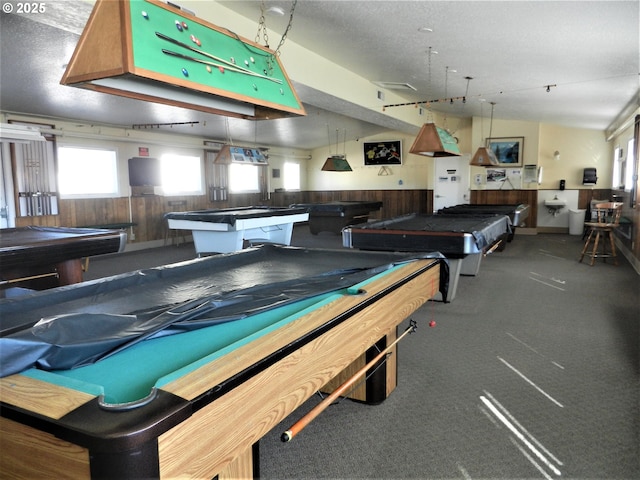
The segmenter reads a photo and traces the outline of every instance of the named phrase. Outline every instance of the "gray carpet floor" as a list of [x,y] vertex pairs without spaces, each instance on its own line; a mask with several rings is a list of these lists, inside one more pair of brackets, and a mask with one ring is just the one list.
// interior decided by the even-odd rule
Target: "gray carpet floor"
[[[399,351],[398,388],[380,405],[370,406],[346,400],[333,404],[290,443],[279,442],[280,434],[320,399],[313,397],[260,442],[262,479],[364,478],[368,479],[640,479],[640,346],[640,278],[622,257],[619,267],[601,261],[592,267],[577,261],[582,244],[580,236],[543,234],[534,236],[517,236],[506,248],[483,259],[478,276],[461,278],[456,299],[452,303],[428,302],[412,318],[418,322],[418,331],[401,342]],[[86,279],[127,271],[194,257],[192,243],[153,250],[93,259]],[[305,226],[294,228],[293,245],[341,249],[341,238],[326,232],[312,237]],[[431,319],[437,323],[435,328],[427,327]]]

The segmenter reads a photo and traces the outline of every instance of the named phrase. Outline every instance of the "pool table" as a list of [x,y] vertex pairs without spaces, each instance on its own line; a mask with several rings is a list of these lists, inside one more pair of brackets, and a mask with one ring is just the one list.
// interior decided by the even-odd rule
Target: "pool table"
[[228,253],[241,250],[245,241],[260,241],[285,245],[290,245],[294,223],[308,221],[309,215],[305,209],[299,208],[251,206],[246,207],[166,213],[165,218],[170,229],[188,230],[192,231],[195,248],[198,255],[209,253]]
[[366,222],[370,214],[380,210],[383,206],[382,202],[374,201],[335,201],[324,203],[306,203],[294,204],[289,207],[294,208],[304,208],[308,210],[309,214],[309,229],[314,236],[323,231],[327,231],[340,234],[342,229],[347,226],[353,224]]
[[[98,478],[250,478],[259,477],[258,440],[317,391],[331,389],[325,385],[342,381],[363,366],[396,337],[396,326],[448,284],[442,255],[310,249],[263,245],[228,254],[213,256],[41,292],[19,300],[0,300],[2,375],[0,379],[0,432],[4,443],[0,452],[0,469],[17,477]],[[381,403],[396,387],[396,355],[391,355],[388,361],[354,392],[355,401]],[[109,352],[94,362],[79,359],[77,337],[85,337],[89,350],[102,339],[112,340],[111,327],[122,323],[127,349],[108,344]],[[59,343],[72,346],[66,360],[59,349],[47,356],[27,345],[34,335],[49,336],[49,322],[62,322],[62,333],[50,335]],[[60,368],[67,361],[80,362],[76,368]],[[11,356],[12,345],[17,342],[21,355]],[[68,342],[60,341],[67,325]]]
[[525,222],[529,216],[530,208],[528,204],[503,204],[497,205],[475,204],[461,204],[441,209],[437,213],[446,214],[477,215],[485,215],[489,214],[500,215],[506,215],[510,218],[512,226],[512,231],[507,241],[513,240],[517,226],[524,226]]
[[459,275],[477,275],[483,255],[504,243],[511,231],[511,221],[507,215],[459,215],[437,214],[433,215],[421,214],[409,214],[390,219],[347,227],[342,231],[344,247],[367,250],[411,252],[428,251],[439,251],[449,260],[450,274],[449,300],[453,300],[456,294]]
[[82,281],[82,259],[93,256],[124,251],[128,235],[124,231],[88,228],[26,226],[28,227],[0,229],[0,287],[19,286],[38,290],[52,287],[77,283]]

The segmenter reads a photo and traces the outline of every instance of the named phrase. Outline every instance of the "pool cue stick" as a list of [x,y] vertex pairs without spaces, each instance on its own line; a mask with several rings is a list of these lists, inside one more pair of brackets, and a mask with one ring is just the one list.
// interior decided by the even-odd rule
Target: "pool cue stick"
[[217,68],[221,68],[238,73],[265,79],[277,83],[282,84],[281,80],[265,76],[258,73],[243,69],[236,66],[230,66],[219,64],[209,61],[200,59],[166,49],[162,49],[162,52],[168,55],[175,56],[187,60],[203,64],[212,66]]
[[55,276],[55,277],[59,277],[57,272],[53,272],[51,273],[35,275],[0,281],[0,285],[4,285],[8,284],[19,283],[25,281],[43,278]]
[[[211,63],[209,64],[213,66],[226,68],[239,73],[244,73],[262,78],[281,84],[283,83],[281,80],[254,72],[248,69],[223,59],[214,55],[172,38],[159,32],[155,32],[156,36],[162,39],[212,59],[223,64],[224,65],[219,65]],[[198,60],[191,57],[184,56],[184,58],[191,59],[196,61]]]
[[42,199],[44,211],[44,215],[50,215],[50,211],[49,198],[46,193],[50,192],[48,173],[48,161],[46,147],[46,142],[39,142],[40,149],[41,153],[41,169],[42,193],[43,197]]
[[227,66],[235,68],[250,73],[255,73],[248,69],[216,56],[205,51],[194,47],[190,45],[168,36],[156,31],[155,34],[160,38],[199,54],[203,55],[216,61],[221,62]]
[[311,410],[286,431],[281,436],[282,442],[289,442],[303,429],[349,388],[374,365],[384,357],[391,354],[390,352],[393,347],[407,335],[414,332],[416,328],[415,322],[412,322],[408,328],[394,341],[377,355],[376,357],[359,370],[351,377],[330,394],[326,397]]
[[29,144],[24,144],[21,149],[22,153],[22,168],[24,177],[25,195],[25,200],[27,212],[27,216],[32,216],[32,212],[33,208],[31,192],[32,187],[31,184],[31,173],[30,169],[28,165],[29,163],[28,159],[29,155]]
[[486,256],[492,253],[502,244],[502,240],[500,240],[494,244],[484,255],[485,256]]
[[38,216],[38,203],[34,193],[38,190],[37,179],[37,175],[35,169],[33,168],[33,164],[34,148],[31,142],[27,144],[28,148],[28,156],[27,163],[31,178],[30,182],[31,186],[30,186],[32,206],[32,216]]

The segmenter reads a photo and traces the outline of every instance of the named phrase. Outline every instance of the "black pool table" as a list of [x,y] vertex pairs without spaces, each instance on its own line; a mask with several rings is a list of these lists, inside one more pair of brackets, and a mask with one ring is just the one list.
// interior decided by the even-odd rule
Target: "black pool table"
[[123,251],[126,245],[127,237],[125,231],[84,228],[27,226],[19,228],[0,229],[0,287],[24,286],[35,290],[82,282],[82,258]]
[[[318,390],[330,391],[326,384],[339,384],[360,368],[397,337],[397,325],[447,285],[445,260],[439,255],[306,249],[266,245],[235,252],[40,292],[25,298],[0,300],[1,349],[0,408],[0,470],[17,478],[215,478],[253,478],[259,476],[258,441]],[[355,400],[371,403],[381,403],[396,387],[396,355],[394,355],[352,394]],[[109,353],[99,358],[92,348],[106,342]],[[115,337],[126,339],[126,349],[111,343]],[[61,350],[40,345],[53,338]],[[118,337],[110,330],[120,325],[124,329]]]
[[323,203],[303,203],[291,205],[292,208],[305,208],[309,213],[309,228],[311,233],[315,235],[326,230],[340,235],[342,228],[352,224],[367,222],[370,213],[379,211],[383,206],[382,202],[374,201],[334,201]]
[[450,260],[450,274],[449,301],[455,298],[459,275],[477,275],[483,255],[504,244],[511,231],[511,221],[507,215],[459,215],[437,214],[433,215],[421,214],[410,214],[389,219],[346,227],[343,231],[343,246],[363,250],[396,251],[401,252],[438,251]]
[[512,227],[512,232],[508,239],[510,242],[513,238],[517,227],[524,226],[530,212],[530,207],[526,204],[502,204],[496,205],[474,204],[462,204],[440,209],[437,213],[444,214],[477,215],[507,215],[511,219]]

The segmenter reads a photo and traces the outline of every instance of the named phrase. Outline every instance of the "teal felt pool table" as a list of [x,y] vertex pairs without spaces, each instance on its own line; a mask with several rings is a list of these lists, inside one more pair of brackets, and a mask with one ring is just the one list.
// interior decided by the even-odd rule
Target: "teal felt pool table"
[[[319,390],[329,391],[395,339],[397,326],[438,292],[447,288],[446,264],[441,255],[306,249],[267,245],[235,252],[46,291],[18,300],[0,300],[0,335],[3,376],[0,380],[0,433],[3,439],[0,469],[20,479],[47,476],[82,478],[251,478],[259,476],[258,442],[267,432]],[[355,400],[374,404],[383,401],[396,387],[396,355],[391,355],[384,366],[352,393]],[[33,357],[8,353],[16,341],[20,351],[36,351]],[[99,355],[92,348],[102,341],[108,348]],[[126,327],[116,335],[109,327],[120,324]],[[114,347],[112,340],[118,335],[122,343]],[[90,351],[87,358],[82,358],[82,349]],[[69,357],[77,363],[69,368]]]

